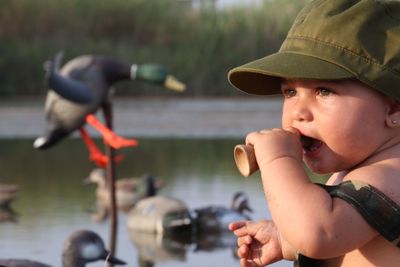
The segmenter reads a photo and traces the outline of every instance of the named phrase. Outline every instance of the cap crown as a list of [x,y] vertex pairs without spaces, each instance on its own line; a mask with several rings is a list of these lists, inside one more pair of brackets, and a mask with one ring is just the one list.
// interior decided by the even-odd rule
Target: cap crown
[[300,12],[279,51],[301,53],[324,60],[328,61],[341,67],[352,73],[359,80],[389,95],[395,96],[400,99],[400,89],[395,88],[400,85],[400,0],[364,0],[360,1],[350,0],[317,0],[308,5]]
[[349,78],[355,78],[387,95],[400,99],[400,75],[400,0],[315,0],[305,6],[296,18],[289,32],[278,53],[266,57],[249,63],[230,71],[229,76],[230,82],[241,90],[251,93],[262,94],[274,94],[279,92],[280,78],[319,79],[331,80]]

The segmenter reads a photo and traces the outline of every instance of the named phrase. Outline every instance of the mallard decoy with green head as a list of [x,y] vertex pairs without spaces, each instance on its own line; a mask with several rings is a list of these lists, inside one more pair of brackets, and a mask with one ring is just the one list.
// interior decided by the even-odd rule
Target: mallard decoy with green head
[[[62,267],[85,267],[87,263],[103,260],[116,265],[125,265],[125,262],[111,255],[105,248],[104,243],[100,236],[93,231],[85,230],[79,230],[72,233],[64,243],[62,255]],[[51,267],[51,266],[41,262],[24,259],[0,259],[0,266],[15,267]]]
[[[141,199],[152,196],[156,195],[159,190],[163,187],[163,183],[160,180],[156,179],[151,175],[146,174],[140,177],[120,178],[115,181],[116,199],[117,208],[118,208],[124,211],[127,211],[133,206]],[[110,202],[110,194],[106,179],[106,173],[104,169],[98,168],[94,168],[89,175],[84,181],[86,184],[93,183],[97,185],[96,191],[96,195],[98,202],[101,206],[108,206]]]
[[104,166],[105,159],[91,141],[83,126],[88,123],[101,133],[105,142],[116,149],[127,146],[133,146],[137,144],[136,140],[128,140],[117,135],[101,123],[94,115],[99,108],[103,108],[110,99],[112,85],[123,80],[136,80],[150,83],[180,92],[185,90],[185,85],[169,74],[163,66],[155,64],[128,64],[113,58],[99,55],[82,55],[68,61],[61,69],[62,53],[58,52],[54,58],[46,63],[46,80],[48,87],[52,89],[47,92],[45,107],[47,126],[44,135],[34,140],[34,147],[38,149],[50,148],[78,129],[89,147],[90,157],[98,166]]
[[246,212],[253,212],[248,202],[248,196],[243,192],[238,192],[233,195],[233,198],[230,207],[219,205],[212,205],[205,207],[194,209],[192,213],[193,223],[195,231],[198,233],[208,232],[206,233],[215,232],[228,231],[228,226],[230,222],[241,220],[250,220],[250,216]]

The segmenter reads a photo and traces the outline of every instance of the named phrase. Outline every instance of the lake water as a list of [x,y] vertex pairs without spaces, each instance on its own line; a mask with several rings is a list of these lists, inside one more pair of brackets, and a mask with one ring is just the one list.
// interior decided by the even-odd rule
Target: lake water
[[[92,229],[101,235],[107,245],[109,238],[109,220],[97,223],[91,219],[91,214],[96,207],[95,186],[83,185],[82,180],[87,176],[94,166],[88,159],[88,153],[81,140],[76,138],[69,138],[47,151],[37,151],[32,148],[33,138],[8,139],[0,140],[0,182],[20,185],[19,198],[12,204],[16,222],[0,222],[0,258],[12,257],[27,258],[43,261],[54,266],[61,266],[60,260],[63,241],[73,231],[79,229]],[[140,146],[119,151],[125,158],[117,167],[117,177],[140,176],[144,174],[152,174],[165,182],[165,187],[161,190],[160,194],[176,197],[184,201],[190,209],[211,205],[230,205],[233,193],[240,190],[250,195],[250,205],[254,208],[253,219],[270,218],[259,179],[255,177],[244,179],[237,171],[233,161],[232,152],[234,145],[243,141],[235,138],[199,138],[155,138],[149,139],[139,138]],[[146,241],[139,242],[147,246],[145,250],[154,258],[154,266],[166,267],[173,266],[188,266],[192,267],[209,266],[239,266],[239,262],[232,254],[230,246],[235,244],[235,239],[223,239],[228,246],[210,247],[206,250],[194,244],[183,245],[176,243],[160,242],[160,238],[152,237]],[[126,225],[127,214],[120,212],[118,217],[117,256],[127,262],[127,266],[138,266],[139,251],[134,242],[136,237],[129,232]],[[270,266],[292,266],[290,262],[283,261]],[[101,261],[88,266],[105,266]]]

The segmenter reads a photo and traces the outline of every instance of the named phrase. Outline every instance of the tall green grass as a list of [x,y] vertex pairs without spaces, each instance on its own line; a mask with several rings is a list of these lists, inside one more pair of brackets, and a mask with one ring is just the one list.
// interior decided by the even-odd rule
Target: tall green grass
[[[65,61],[81,54],[103,54],[115,57],[127,62],[137,63],[154,62],[166,65],[173,74],[188,85],[187,96],[223,96],[240,94],[229,85],[226,79],[226,73],[230,68],[273,52],[278,49],[298,11],[308,0],[264,0],[262,6],[247,6],[219,10],[214,8],[192,9],[187,1],[141,0],[0,0],[0,96],[13,95],[44,95],[42,63],[61,49],[65,51]],[[152,88],[143,84],[121,83],[118,87],[118,94],[127,95],[170,95],[165,91]]]

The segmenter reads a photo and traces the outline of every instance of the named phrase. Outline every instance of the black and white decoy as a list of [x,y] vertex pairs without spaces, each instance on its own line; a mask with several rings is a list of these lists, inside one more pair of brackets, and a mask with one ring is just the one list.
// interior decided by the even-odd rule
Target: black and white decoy
[[228,227],[229,223],[239,220],[251,220],[247,212],[252,212],[248,202],[248,198],[244,192],[238,192],[234,194],[232,201],[231,207],[224,206],[220,205],[212,205],[205,207],[197,208],[192,211],[192,214],[194,230],[197,233],[206,233],[215,232],[228,231]]
[[[94,232],[87,230],[78,230],[71,234],[64,244],[62,255],[62,267],[85,267],[87,263],[102,260],[118,265],[125,265],[125,262],[109,254],[109,253],[105,248],[104,243],[100,236]],[[51,267],[50,265],[36,261],[25,259],[0,259],[0,266],[15,267]]]

